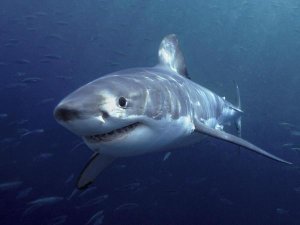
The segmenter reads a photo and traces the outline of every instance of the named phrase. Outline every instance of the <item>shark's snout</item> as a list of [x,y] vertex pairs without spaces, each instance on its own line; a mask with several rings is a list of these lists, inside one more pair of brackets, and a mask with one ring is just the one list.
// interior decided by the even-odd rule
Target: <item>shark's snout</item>
[[64,105],[60,105],[56,107],[54,111],[54,116],[56,119],[56,120],[65,122],[80,118],[81,113],[80,112],[80,111],[69,107],[69,106]]

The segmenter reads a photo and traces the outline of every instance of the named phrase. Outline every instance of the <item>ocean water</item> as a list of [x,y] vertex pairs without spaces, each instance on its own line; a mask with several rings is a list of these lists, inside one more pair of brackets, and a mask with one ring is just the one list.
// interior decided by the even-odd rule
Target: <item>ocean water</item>
[[[215,0],[211,1],[197,0],[124,1],[116,0],[59,1],[33,0],[22,1],[12,0],[1,0],[0,5],[0,165],[0,225],[21,224],[39,225],[78,224],[162,225],[237,225],[241,224],[292,225],[300,224],[300,120],[299,116],[300,80],[300,2],[295,0]],[[53,109],[62,98],[80,86],[107,73],[131,67],[150,66],[157,64],[157,51],[161,39],[171,32],[178,36],[192,80],[235,102],[234,80],[240,85],[243,112],[243,137],[268,151],[294,163],[290,166],[280,164],[244,150],[239,151],[236,146],[209,138],[197,145],[176,150],[165,162],[163,152],[136,157],[119,159],[101,174],[91,188],[82,192],[76,190],[75,185],[78,175],[92,153],[78,138],[56,123],[53,117]]]

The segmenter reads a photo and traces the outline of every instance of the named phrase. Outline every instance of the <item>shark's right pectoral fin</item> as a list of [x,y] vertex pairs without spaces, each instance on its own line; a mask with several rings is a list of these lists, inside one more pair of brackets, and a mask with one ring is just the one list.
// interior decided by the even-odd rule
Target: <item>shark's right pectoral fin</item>
[[102,171],[114,161],[115,157],[104,155],[100,155],[99,153],[95,153],[90,159],[82,171],[77,182],[77,188],[81,190],[86,189],[96,178]]
[[216,130],[207,126],[203,124],[197,124],[196,127],[195,131],[212,137],[226,141],[236,145],[240,146],[257,153],[273,160],[284,163],[288,164],[292,164],[292,163],[275,156],[267,152],[262,149],[243,139],[225,132],[220,130]]

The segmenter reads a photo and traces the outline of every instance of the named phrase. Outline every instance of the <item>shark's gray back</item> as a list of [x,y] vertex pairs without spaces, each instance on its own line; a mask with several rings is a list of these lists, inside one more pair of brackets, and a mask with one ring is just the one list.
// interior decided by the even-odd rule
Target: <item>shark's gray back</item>
[[202,123],[214,117],[221,123],[228,118],[224,118],[224,112],[232,110],[233,105],[209,90],[178,74],[172,71],[156,65],[156,67],[134,68],[113,73],[92,82],[92,84],[98,86],[109,76],[110,81],[115,80],[115,82],[110,82],[110,85],[115,85],[115,87],[109,87],[110,90],[119,90],[119,95],[122,96],[122,93],[128,93],[128,89],[132,90],[129,96],[124,96],[131,99],[127,102],[144,103],[138,107],[131,107],[136,112],[130,111],[128,112],[131,113],[148,116],[153,119],[158,120],[165,117],[169,117],[175,120],[181,117],[190,117],[196,123]]

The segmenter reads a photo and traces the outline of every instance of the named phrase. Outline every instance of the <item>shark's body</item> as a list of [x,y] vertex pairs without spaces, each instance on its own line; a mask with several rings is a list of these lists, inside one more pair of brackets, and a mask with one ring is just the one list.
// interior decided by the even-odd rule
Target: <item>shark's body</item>
[[154,67],[129,69],[109,74],[83,86],[62,100],[56,108],[54,113],[57,120],[68,129],[83,138],[85,142],[95,153],[81,174],[77,186],[81,189],[87,187],[103,169],[107,166],[116,158],[143,154],[161,150],[169,150],[200,141],[206,136],[210,136],[230,142],[256,152],[277,161],[288,163],[288,162],[270,154],[246,141],[223,131],[223,126],[234,122],[240,130],[240,122],[241,110],[216,94],[190,80],[188,76],[184,60],[175,35],[168,35],[163,40],[159,49],[159,64]]

